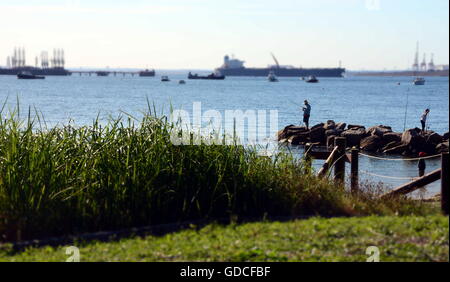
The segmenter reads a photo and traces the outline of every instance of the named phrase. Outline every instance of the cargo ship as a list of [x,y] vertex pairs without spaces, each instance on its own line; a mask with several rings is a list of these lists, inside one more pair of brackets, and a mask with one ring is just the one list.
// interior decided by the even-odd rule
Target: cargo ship
[[47,68],[41,68],[26,66],[22,66],[24,67],[8,68],[1,68],[0,66],[0,75],[12,75],[16,76],[21,73],[28,72],[26,73],[30,73],[33,75],[44,76],[67,76],[71,75],[70,71],[67,70],[61,67]]
[[343,77],[345,72],[345,68],[296,68],[292,66],[284,66],[280,65],[274,55],[272,53],[272,56],[275,62],[275,65],[270,65],[266,68],[246,68],[244,65],[245,62],[235,58],[230,58],[227,54],[224,58],[224,62],[222,66],[215,70],[225,76],[245,76],[262,77],[266,77],[272,72],[279,77],[307,77],[311,76],[320,77]]
[[155,75],[155,70],[153,70],[145,69],[144,71],[140,71],[139,74],[140,77],[154,77]]

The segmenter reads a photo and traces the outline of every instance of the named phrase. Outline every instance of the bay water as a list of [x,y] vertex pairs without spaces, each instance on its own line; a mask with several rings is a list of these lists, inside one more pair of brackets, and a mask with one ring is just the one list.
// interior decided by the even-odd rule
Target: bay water
[[[269,83],[266,78],[246,77],[228,77],[222,81],[200,80],[187,80],[187,71],[157,71],[157,76],[153,78],[134,77],[121,75],[104,77],[74,75],[67,77],[48,77],[44,80],[19,80],[13,76],[0,76],[0,102],[5,103],[4,116],[9,109],[14,109],[19,101],[22,117],[26,117],[29,108],[38,110],[43,116],[49,126],[65,125],[72,119],[75,125],[90,125],[98,116],[103,123],[110,116],[114,117],[124,113],[140,118],[148,109],[148,101],[161,114],[169,114],[170,108],[181,109],[192,112],[194,102],[201,102],[202,111],[215,110],[222,113],[228,110],[278,111],[278,129],[290,124],[301,124],[302,118],[301,108],[304,100],[308,100],[312,107],[310,125],[331,120],[367,126],[388,125],[395,131],[401,132],[406,128],[420,127],[420,116],[427,107],[431,109],[428,123],[429,129],[442,134],[449,130],[449,82],[447,77],[428,77],[425,86],[413,86],[411,77],[367,77],[321,78],[319,84],[308,84],[298,78],[279,78],[279,83]],[[417,161],[387,161],[360,157],[361,181],[380,182],[393,187],[406,182],[418,174]],[[440,167],[440,158],[427,161],[427,172]],[[427,186],[427,194],[433,195],[439,192],[439,181]],[[161,82],[160,75],[169,75],[171,82]],[[302,148],[293,146],[292,151],[301,156]],[[318,161],[313,164],[318,169],[323,162]],[[177,83],[182,79],[187,81],[184,85]]]

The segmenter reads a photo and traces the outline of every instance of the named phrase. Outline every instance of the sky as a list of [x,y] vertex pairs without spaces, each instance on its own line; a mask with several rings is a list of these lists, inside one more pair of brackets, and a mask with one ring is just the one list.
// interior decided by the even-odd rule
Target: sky
[[0,0],[0,65],[6,65],[6,57],[12,54],[14,47],[25,47],[28,64],[34,64],[34,58],[43,50],[50,51],[54,48],[64,48],[68,67],[154,68],[159,69],[212,69],[221,66],[225,53],[246,61],[246,67],[263,67],[273,63],[270,53],[274,52],[280,64],[307,67],[337,67],[340,60],[346,69],[359,70],[405,69],[413,63],[416,41],[420,42],[420,56],[434,54],[436,64],[449,64],[449,0],[443,0],[225,0],[85,0]]

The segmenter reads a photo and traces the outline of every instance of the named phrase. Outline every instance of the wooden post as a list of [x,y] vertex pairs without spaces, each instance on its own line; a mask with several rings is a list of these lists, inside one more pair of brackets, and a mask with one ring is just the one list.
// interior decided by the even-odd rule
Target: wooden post
[[449,185],[448,179],[449,175],[449,167],[448,169],[449,163],[449,154],[448,152],[444,152],[441,156],[441,205],[442,211],[445,215],[449,215],[448,195]]
[[312,144],[308,143],[306,143],[304,148],[305,152],[304,153],[304,157],[305,173],[308,174],[312,172],[312,163],[310,153],[312,149]]
[[329,155],[322,168],[319,170],[318,175],[320,177],[324,177],[332,166],[335,159],[335,157],[338,151],[338,149],[336,146],[331,153]]
[[352,193],[357,193],[359,190],[359,177],[358,173],[359,167],[358,169],[359,163],[359,150],[355,147],[353,147],[351,151],[351,189]]
[[345,177],[345,160],[346,154],[345,156],[346,142],[346,138],[342,137],[336,137],[335,140],[335,144],[338,148],[338,152],[336,157],[334,171],[335,182],[340,184],[344,183]]

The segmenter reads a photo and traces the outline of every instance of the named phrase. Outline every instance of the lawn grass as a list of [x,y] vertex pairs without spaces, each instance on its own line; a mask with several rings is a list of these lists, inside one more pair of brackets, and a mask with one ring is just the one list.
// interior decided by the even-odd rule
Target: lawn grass
[[[371,246],[379,247],[381,261],[449,261],[449,224],[448,217],[441,216],[409,217],[374,217],[333,218],[329,219],[317,218],[287,222],[267,222],[222,226],[213,224],[199,230],[191,229],[159,237],[151,236],[140,238],[124,239],[120,241],[106,243],[94,242],[75,244],[80,249],[81,261],[111,262],[118,261],[134,262],[169,261],[200,261],[213,262],[228,261],[232,262],[301,261],[367,261],[366,249]],[[0,249],[0,261],[65,261],[68,257],[65,253],[66,247],[56,247],[31,248],[16,254],[6,245]]]

